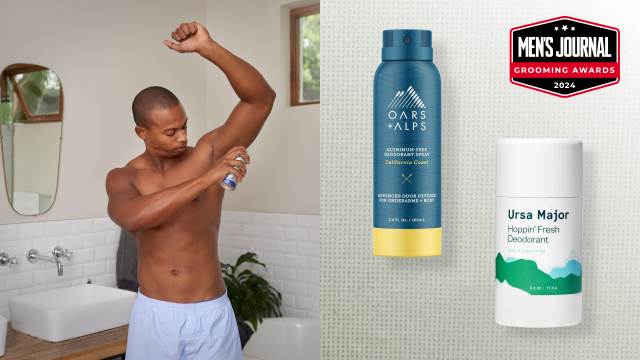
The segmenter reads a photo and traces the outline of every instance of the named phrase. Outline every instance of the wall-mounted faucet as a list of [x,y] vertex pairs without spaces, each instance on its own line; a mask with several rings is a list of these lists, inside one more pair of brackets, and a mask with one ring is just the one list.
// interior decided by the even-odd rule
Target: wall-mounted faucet
[[33,263],[38,260],[42,260],[56,263],[58,272],[58,276],[63,276],[63,268],[62,259],[63,257],[70,261],[73,251],[63,248],[59,246],[55,246],[52,252],[52,256],[46,255],[42,255],[35,249],[31,249],[26,253],[26,257],[29,262]]
[[2,252],[1,254],[0,252],[0,266],[4,266],[8,264],[16,264],[19,262],[18,261],[16,257],[9,257],[9,256],[6,252]]

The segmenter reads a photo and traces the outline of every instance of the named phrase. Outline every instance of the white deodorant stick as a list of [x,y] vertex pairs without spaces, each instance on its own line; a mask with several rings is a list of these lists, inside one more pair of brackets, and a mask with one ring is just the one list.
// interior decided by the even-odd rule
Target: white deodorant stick
[[582,317],[582,269],[581,248],[582,226],[582,141],[573,139],[501,139],[497,140],[496,215],[496,280],[495,319],[499,325],[536,328],[568,326],[578,324]]

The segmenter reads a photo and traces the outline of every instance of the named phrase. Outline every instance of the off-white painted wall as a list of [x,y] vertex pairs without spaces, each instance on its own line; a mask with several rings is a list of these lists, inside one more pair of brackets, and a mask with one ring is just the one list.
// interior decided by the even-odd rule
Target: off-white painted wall
[[[17,62],[34,63],[52,68],[61,79],[65,97],[65,107],[59,183],[55,202],[50,211],[36,217],[22,216],[12,210],[6,198],[6,191],[0,191],[0,223],[12,223],[106,216],[107,199],[104,183],[106,173],[112,168],[122,166],[129,160],[144,151],[144,144],[135,134],[130,108],[132,99],[139,90],[150,85],[161,85],[173,90],[183,103],[190,117],[190,146],[204,131],[205,95],[204,62],[195,55],[178,54],[171,51],[162,43],[179,22],[194,20],[205,21],[205,0],[194,0],[177,2],[148,0],[130,1],[91,1],[69,0],[57,1],[11,0],[0,2],[0,69]],[[4,188],[4,173],[0,178]]]
[[[211,0],[207,2],[207,27],[214,38],[224,46],[256,67],[268,81],[278,95],[272,112],[259,136],[249,149],[252,160],[247,176],[236,192],[226,194],[224,209],[229,210],[307,214],[319,214],[319,105],[309,105],[293,107],[289,106],[289,7],[310,2],[294,2],[283,0],[253,0],[249,1]],[[212,64],[207,64],[207,97],[206,102],[207,128],[212,129],[223,123],[238,100],[223,73]]]
[[[189,0],[180,3],[148,0],[128,2],[122,0],[95,2],[72,0],[49,2],[32,0],[0,2],[0,33],[8,35],[0,37],[0,67],[19,62],[37,63],[53,69],[60,77],[65,94],[65,109],[59,183],[55,202],[50,211],[34,218],[17,214],[10,207],[4,191],[0,191],[0,223],[12,223],[106,216],[107,198],[104,187],[105,174],[112,168],[121,166],[144,150],[144,144],[136,137],[130,107],[132,99],[139,90],[149,85],[160,85],[171,89],[184,104],[189,117],[189,145],[193,145],[204,132],[222,124],[237,100],[224,75],[211,64],[194,54],[180,54],[169,51],[162,43],[179,22],[195,20],[207,25],[216,39],[258,68],[264,75],[278,94],[272,114],[258,139],[249,149],[253,159],[249,175],[238,190],[225,198],[225,209],[232,210],[309,214],[319,214],[319,105],[289,107],[288,102],[288,6],[301,4],[285,0],[223,1]],[[25,17],[11,14],[30,14]]]

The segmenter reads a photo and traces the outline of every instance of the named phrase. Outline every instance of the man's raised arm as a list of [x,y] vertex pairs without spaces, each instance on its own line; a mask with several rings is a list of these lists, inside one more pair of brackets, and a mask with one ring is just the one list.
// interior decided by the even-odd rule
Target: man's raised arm
[[223,71],[240,100],[223,125],[205,134],[199,142],[209,145],[218,154],[224,153],[233,146],[239,145],[247,147],[252,143],[258,134],[271,110],[275,97],[275,93],[260,73],[252,66],[223,47],[212,39],[207,30],[200,24],[196,22],[182,24],[170,35],[177,43],[167,40],[163,41],[168,47],[179,52],[196,52],[213,63]]

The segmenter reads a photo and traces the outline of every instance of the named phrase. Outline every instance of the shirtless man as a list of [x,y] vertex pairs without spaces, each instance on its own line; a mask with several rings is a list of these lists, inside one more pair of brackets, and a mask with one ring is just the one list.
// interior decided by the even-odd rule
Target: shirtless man
[[[143,89],[135,98],[132,105],[136,133],[145,143],[146,151],[128,162],[124,167],[112,169],[106,177],[106,189],[109,197],[108,214],[114,222],[134,235],[138,244],[138,292],[130,320],[126,353],[127,360],[150,359],[201,359],[240,360],[242,356],[237,325],[222,279],[217,247],[222,202],[225,191],[219,184],[227,174],[233,173],[240,182],[246,173],[245,163],[251,162],[246,149],[257,136],[271,110],[276,94],[257,70],[218,44],[200,23],[181,23],[171,35],[174,41],[164,40],[167,47],[178,52],[195,52],[211,62],[223,71],[240,100],[224,124],[202,136],[194,147],[187,146],[187,116],[179,100],[169,91],[158,86]],[[234,160],[237,156],[243,157],[244,161]]]

